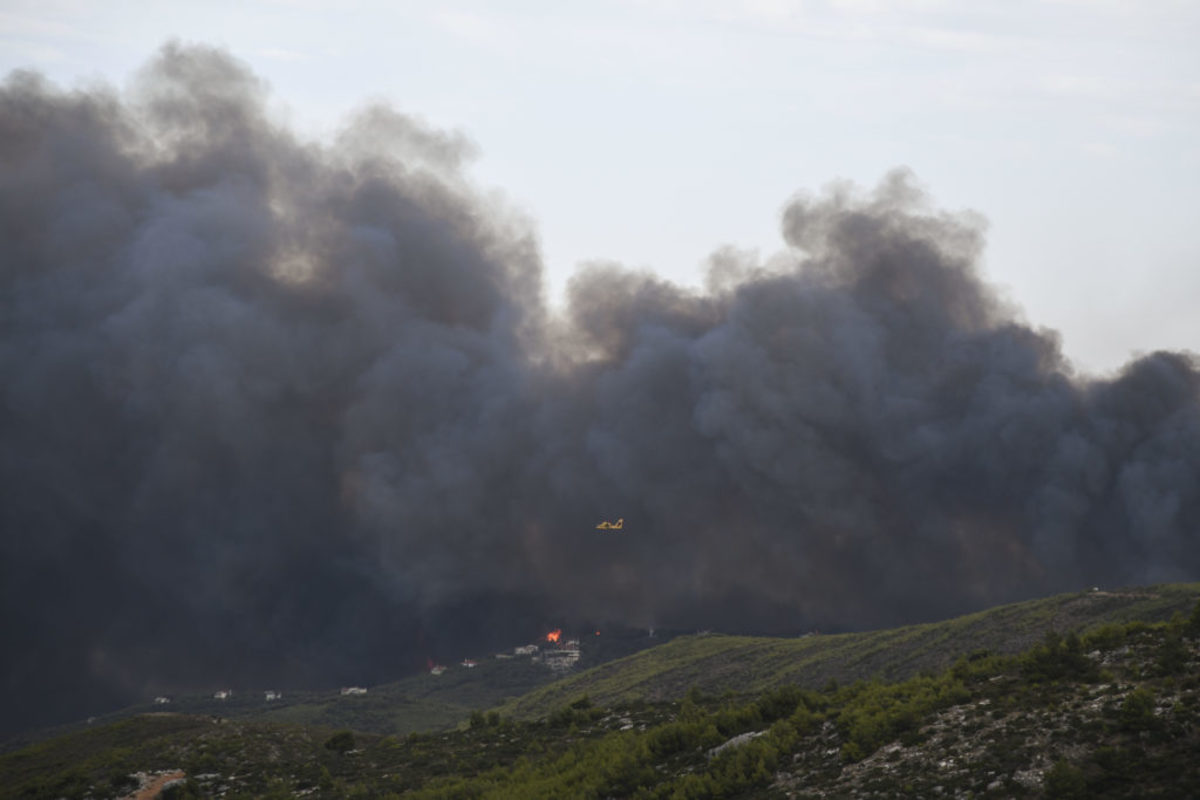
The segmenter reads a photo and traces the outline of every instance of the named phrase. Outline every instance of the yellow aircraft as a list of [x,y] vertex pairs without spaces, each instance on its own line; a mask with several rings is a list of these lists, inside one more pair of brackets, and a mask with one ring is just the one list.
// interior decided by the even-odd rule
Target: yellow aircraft
[[619,518],[617,522],[613,523],[607,521],[603,521],[596,526],[596,530],[619,530],[623,529],[624,522],[623,518]]

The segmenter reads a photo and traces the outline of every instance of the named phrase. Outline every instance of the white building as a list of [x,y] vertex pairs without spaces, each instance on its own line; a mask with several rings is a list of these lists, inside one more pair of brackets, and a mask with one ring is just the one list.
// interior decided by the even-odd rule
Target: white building
[[363,695],[367,694],[368,689],[361,687],[354,686],[350,687],[345,687],[341,688],[340,693],[342,696],[359,695]]
[[548,668],[557,671],[564,671],[570,669],[579,661],[581,654],[579,648],[569,648],[565,647],[560,649],[547,650],[544,654],[544,662]]
[[282,693],[277,691],[267,690],[265,693],[265,701],[269,702],[277,700],[282,699]]

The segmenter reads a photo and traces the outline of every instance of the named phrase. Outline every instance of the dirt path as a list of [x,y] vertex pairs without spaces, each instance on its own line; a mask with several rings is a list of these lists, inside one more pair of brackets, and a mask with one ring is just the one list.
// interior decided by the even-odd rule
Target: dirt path
[[155,800],[159,795],[165,785],[171,781],[186,778],[186,773],[182,771],[178,771],[154,777],[151,781],[138,791],[125,797],[124,800]]

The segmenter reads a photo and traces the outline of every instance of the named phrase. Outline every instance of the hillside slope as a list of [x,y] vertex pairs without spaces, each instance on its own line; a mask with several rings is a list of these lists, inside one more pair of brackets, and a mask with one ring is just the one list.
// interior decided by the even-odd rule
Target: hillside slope
[[[510,652],[502,657],[480,657],[470,669],[463,663],[448,663],[438,675],[423,671],[389,683],[370,686],[365,694],[344,695],[337,689],[320,689],[276,691],[269,702],[265,697],[267,687],[237,687],[226,699],[216,699],[213,689],[172,694],[165,705],[147,701],[82,721],[24,733],[0,742],[0,753],[13,751],[47,739],[143,715],[161,713],[211,716],[245,721],[275,722],[351,729],[379,734],[394,735],[452,729],[466,722],[472,711],[496,706],[558,679],[563,673],[553,671],[529,656],[513,657]],[[645,630],[614,626],[605,627],[603,636],[583,636],[578,670],[631,654],[678,635],[681,631],[659,630],[655,638],[647,638]]]
[[1024,651],[1049,632],[1086,631],[1107,623],[1167,621],[1176,611],[1187,615],[1200,597],[1200,582],[1065,594],[1003,606],[944,621],[869,632],[832,635],[810,635],[795,639],[709,635],[687,636],[538,688],[499,707],[501,713],[523,719],[539,718],[584,695],[601,706],[636,700],[658,701],[681,698],[692,686],[708,694],[754,694],[788,684],[816,690],[833,681],[848,683],[860,679],[898,680],[947,667],[960,655],[984,650],[1005,655]]
[[1199,603],[1188,617],[1157,624],[1104,625],[1086,636],[1050,634],[1020,655],[959,657],[950,668],[897,682],[869,681],[812,691],[787,686],[740,700],[691,693],[679,703],[632,703],[604,709],[581,699],[534,723],[475,713],[465,730],[398,738],[300,726],[159,713],[95,727],[0,757],[0,797],[37,800],[117,798],[184,773],[171,798],[273,798],[417,800],[560,800],[567,797],[672,800],[939,797],[1037,800],[1200,797],[1200,607]]

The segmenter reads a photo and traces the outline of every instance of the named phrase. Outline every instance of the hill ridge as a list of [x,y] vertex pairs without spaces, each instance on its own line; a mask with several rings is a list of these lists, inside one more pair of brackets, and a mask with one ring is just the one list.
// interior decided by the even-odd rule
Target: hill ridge
[[816,690],[831,681],[845,682],[871,678],[898,680],[947,667],[960,655],[983,650],[1001,654],[1020,653],[1036,643],[1051,629],[1060,633],[1091,630],[1102,625],[1135,621],[1155,622],[1168,620],[1176,611],[1186,615],[1200,598],[1200,583],[1178,583],[1104,590],[1093,589],[1010,603],[944,620],[855,633],[813,634],[789,638],[704,633],[678,637],[666,643],[595,667],[537,688],[496,708],[501,713],[524,719],[540,718],[583,695],[602,706],[637,700],[655,701],[680,699],[693,687],[710,694],[752,694],[790,684]]

